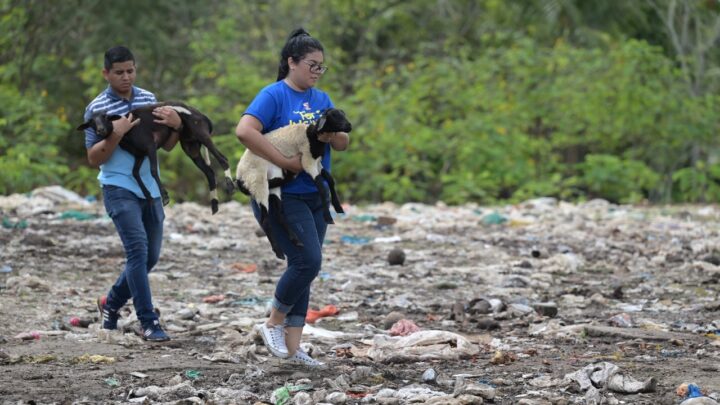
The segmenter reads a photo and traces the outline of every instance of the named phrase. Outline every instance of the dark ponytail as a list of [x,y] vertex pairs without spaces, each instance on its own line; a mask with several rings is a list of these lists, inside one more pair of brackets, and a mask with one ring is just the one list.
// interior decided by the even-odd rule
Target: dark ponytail
[[284,46],[281,51],[277,81],[283,80],[289,73],[289,69],[288,58],[291,57],[294,61],[298,62],[303,59],[306,54],[316,51],[325,52],[320,41],[310,36],[308,32],[301,27],[296,29],[291,32]]

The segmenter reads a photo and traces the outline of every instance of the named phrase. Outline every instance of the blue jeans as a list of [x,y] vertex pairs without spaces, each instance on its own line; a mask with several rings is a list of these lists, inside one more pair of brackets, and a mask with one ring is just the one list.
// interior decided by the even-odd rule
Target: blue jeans
[[[287,234],[270,211],[271,230],[287,260],[287,268],[277,283],[273,303],[273,307],[279,311],[286,314],[285,326],[294,327],[301,327],[305,325],[305,319],[309,304],[311,283],[317,276],[321,268],[322,256],[321,248],[325,237],[327,226],[323,216],[322,201],[319,193],[299,194],[292,194],[282,193],[282,206],[287,222],[305,246],[299,248],[291,242]],[[256,203],[252,201],[252,207],[255,217],[259,222],[260,210]]]
[[156,198],[150,201],[138,197],[130,191],[123,188],[104,184],[102,188],[105,208],[114,223],[123,244],[126,256],[126,264],[124,270],[110,290],[107,297],[107,303],[112,310],[118,310],[132,297],[137,317],[143,326],[150,324],[157,319],[157,314],[154,312],[148,274],[158,261],[162,242],[164,214],[161,198]]

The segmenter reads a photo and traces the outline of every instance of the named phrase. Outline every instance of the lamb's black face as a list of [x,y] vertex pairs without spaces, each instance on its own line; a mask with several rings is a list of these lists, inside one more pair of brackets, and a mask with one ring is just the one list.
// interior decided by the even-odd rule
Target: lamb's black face
[[344,132],[348,133],[352,131],[352,126],[343,111],[335,108],[331,108],[324,111],[318,122],[318,132]]

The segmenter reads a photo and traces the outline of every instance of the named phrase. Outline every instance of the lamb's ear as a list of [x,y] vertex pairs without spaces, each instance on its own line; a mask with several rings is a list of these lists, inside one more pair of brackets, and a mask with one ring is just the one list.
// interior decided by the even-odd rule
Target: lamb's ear
[[88,121],[82,124],[76,128],[76,130],[81,131],[86,129],[90,127],[91,125],[91,120],[88,120]]
[[318,121],[317,124],[317,131],[318,133],[322,133],[324,131],[324,127],[327,121],[326,115],[322,115]]

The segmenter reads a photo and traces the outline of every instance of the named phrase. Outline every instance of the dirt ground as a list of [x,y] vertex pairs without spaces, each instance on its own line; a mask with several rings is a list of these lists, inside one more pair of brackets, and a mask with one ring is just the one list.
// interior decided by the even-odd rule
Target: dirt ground
[[[321,402],[555,404],[592,403],[585,388],[563,378],[593,364],[612,363],[629,379],[654,382],[649,392],[627,393],[594,383],[603,403],[674,404],[682,402],[675,389],[682,383],[693,383],[715,396],[720,390],[720,260],[718,251],[719,207],[626,207],[595,201],[578,205],[542,199],[504,207],[401,205],[352,206],[329,227],[322,271],[314,283],[311,304],[316,310],[332,303],[340,312],[315,322],[305,339],[313,355],[328,364],[325,370],[307,370],[271,358],[252,327],[263,319],[284,263],[274,257],[265,238],[256,234],[258,228],[247,205],[225,202],[213,217],[209,207],[187,203],[167,207],[163,255],[151,278],[155,303],[172,340],[163,344],[145,343],[131,333],[103,334],[93,322],[86,328],[68,325],[70,317],[96,321],[95,299],[105,293],[125,263],[121,244],[100,203],[82,204],[76,201],[44,201],[38,196],[0,197],[0,309],[0,403],[271,403],[271,394],[286,385],[297,404]],[[473,343],[467,352],[451,341],[442,352],[434,352],[442,342],[384,358],[373,351],[399,319],[411,320],[422,331],[449,331]],[[398,248],[406,255],[403,265],[389,265],[388,254]],[[123,316],[128,332],[136,326],[130,304]],[[464,387],[468,382],[494,391],[492,395]],[[37,339],[23,340],[20,334],[37,332]],[[428,369],[436,371],[437,378],[422,379]]]

